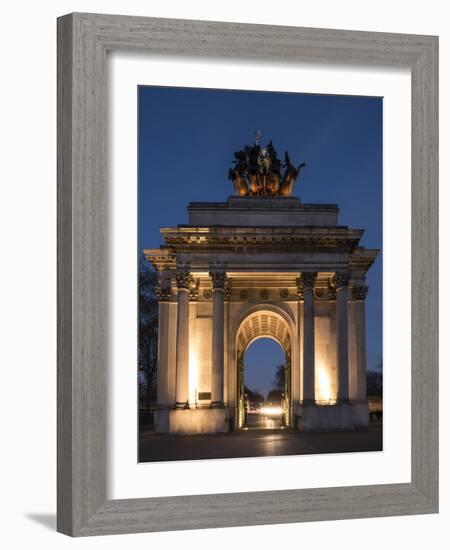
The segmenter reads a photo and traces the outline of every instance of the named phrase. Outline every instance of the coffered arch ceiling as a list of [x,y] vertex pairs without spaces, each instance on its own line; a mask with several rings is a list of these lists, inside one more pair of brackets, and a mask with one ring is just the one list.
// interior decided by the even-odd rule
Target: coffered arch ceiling
[[279,314],[269,310],[262,310],[254,312],[247,316],[242,322],[238,330],[237,337],[238,349],[244,352],[252,342],[259,338],[266,337],[274,339],[282,346],[285,351],[289,351],[291,346],[290,341],[290,332],[288,322]]

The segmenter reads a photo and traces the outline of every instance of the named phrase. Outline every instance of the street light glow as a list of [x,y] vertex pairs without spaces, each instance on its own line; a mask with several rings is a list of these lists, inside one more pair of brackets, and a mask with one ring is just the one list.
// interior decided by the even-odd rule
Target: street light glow
[[280,416],[284,413],[282,407],[278,406],[264,406],[260,408],[260,413],[261,415],[272,416]]

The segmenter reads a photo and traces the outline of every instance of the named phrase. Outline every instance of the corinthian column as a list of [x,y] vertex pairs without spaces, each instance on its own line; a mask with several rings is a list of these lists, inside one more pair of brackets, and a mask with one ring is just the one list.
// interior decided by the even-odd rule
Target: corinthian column
[[177,270],[176,278],[178,293],[177,322],[177,349],[176,372],[176,408],[188,408],[189,390],[188,374],[189,360],[189,292],[191,276],[189,271],[184,269]]
[[308,272],[304,272],[301,277],[301,281],[303,289],[304,302],[303,343],[303,405],[315,404],[315,332],[314,321],[315,317],[314,294],[314,287],[317,276],[317,273]]
[[365,301],[368,289],[366,285],[353,286],[353,294],[355,313],[355,320],[356,368],[356,384],[355,401],[366,401],[367,397],[366,384],[366,359],[365,326]]
[[338,392],[337,393],[338,402],[344,403],[349,401],[349,396],[348,339],[348,277],[347,273],[336,273],[336,302],[337,306],[336,319],[337,347]]
[[171,294],[170,279],[161,281],[157,293],[159,303],[158,324],[158,346],[157,369],[157,401],[158,405],[173,405],[173,400],[170,404],[169,393],[169,379],[169,343],[168,339],[169,327],[169,311]]
[[224,404],[223,398],[224,392],[224,296],[226,277],[224,271],[212,271],[210,274],[212,282],[213,325],[212,328],[212,359],[211,382],[211,407],[222,407]]

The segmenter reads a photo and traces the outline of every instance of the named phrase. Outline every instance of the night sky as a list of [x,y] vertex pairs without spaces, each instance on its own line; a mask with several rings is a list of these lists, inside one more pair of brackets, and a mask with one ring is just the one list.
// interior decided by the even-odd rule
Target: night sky
[[[225,201],[233,192],[232,184],[227,177],[234,151],[253,144],[255,129],[262,130],[262,145],[266,145],[271,138],[281,160],[284,156],[284,150],[288,150],[293,164],[307,163],[293,193],[305,203],[336,203],[340,208],[339,224],[366,230],[360,245],[370,248],[382,249],[382,98],[270,92],[153,87],[138,87],[139,107],[138,121],[139,141],[139,249],[157,247],[163,243],[158,229],[187,223],[187,203],[194,201]],[[369,291],[366,303],[367,367],[372,370],[378,367],[382,354],[382,309],[381,286],[382,262],[381,253],[367,275]],[[263,338],[253,344],[246,354],[245,384],[265,394],[271,389],[276,365],[283,361],[283,352],[275,342]]]

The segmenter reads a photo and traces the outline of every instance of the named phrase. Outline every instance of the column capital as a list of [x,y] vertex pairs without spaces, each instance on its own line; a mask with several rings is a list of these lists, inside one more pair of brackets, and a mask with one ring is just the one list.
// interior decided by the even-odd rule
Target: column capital
[[162,270],[158,270],[158,285],[156,289],[156,295],[159,302],[165,302],[169,301],[172,295],[171,286],[171,279],[172,275],[170,270],[164,269]]
[[218,290],[225,291],[225,287],[226,285],[227,279],[225,271],[221,270],[214,270],[209,273],[212,282],[212,286],[213,290]]
[[167,287],[159,286],[156,291],[158,299],[161,302],[169,302],[172,295],[171,287]]
[[340,271],[335,273],[335,277],[334,277],[336,289],[344,288],[348,286],[349,277],[347,272],[345,271]]
[[368,286],[366,285],[355,285],[352,290],[353,299],[357,301],[364,301],[366,298],[368,290]]
[[318,273],[316,272],[308,272],[306,271],[301,273],[300,277],[302,281],[303,286],[304,290],[306,288],[314,288]]
[[176,282],[178,290],[189,290],[192,283],[193,278],[189,270],[183,267],[184,268],[178,268],[176,272]]
[[189,290],[189,287],[191,283],[191,280],[192,276],[189,271],[177,271],[176,277],[178,290]]

